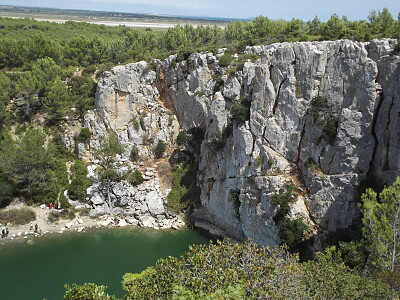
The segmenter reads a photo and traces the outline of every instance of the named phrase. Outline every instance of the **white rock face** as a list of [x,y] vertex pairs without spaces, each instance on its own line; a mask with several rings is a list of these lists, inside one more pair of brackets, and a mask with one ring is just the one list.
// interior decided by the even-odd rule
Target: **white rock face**
[[151,191],[147,193],[146,196],[145,200],[147,204],[149,212],[154,216],[160,215],[164,213],[165,211],[163,203],[163,199],[160,196],[156,191]]
[[[145,62],[116,67],[105,75],[99,83],[96,99],[96,111],[86,114],[84,126],[89,128],[94,135],[85,151],[93,151],[110,128],[116,131],[121,142],[127,145],[137,144],[141,155],[152,157],[152,150],[143,144],[143,137],[151,135],[156,141],[162,139],[172,146],[180,129],[199,127],[205,130],[205,138],[201,146],[198,177],[204,218],[237,239],[251,238],[262,245],[275,245],[279,240],[273,219],[277,208],[270,203],[271,197],[280,191],[288,180],[294,182],[301,196],[291,209],[291,218],[299,217],[323,231],[331,231],[349,226],[357,214],[357,188],[366,177],[373,175],[388,185],[399,175],[400,159],[400,83],[400,58],[396,55],[389,55],[396,45],[396,40],[375,40],[365,44],[342,39],[341,41],[283,43],[245,48],[247,53],[255,53],[260,57],[254,62],[246,61],[241,71],[229,72],[218,65],[218,59],[224,51],[217,53],[193,53],[187,61],[175,62],[176,55],[159,62],[158,72],[147,70]],[[124,213],[134,217],[141,225],[161,224],[164,212],[162,202],[165,196],[162,192],[148,187],[140,187],[134,191],[126,186],[113,185],[114,202],[126,207]],[[245,96],[251,103],[249,120],[241,124],[232,119],[230,111],[232,104]],[[321,106],[315,105],[316,96],[324,100]],[[91,202],[104,205],[92,194]],[[232,201],[232,194],[239,195]],[[127,159],[127,152],[121,159]]]
[[[373,172],[385,182],[389,182],[399,175],[399,138],[393,134],[398,133],[399,85],[395,79],[399,77],[399,57],[388,55],[395,45],[393,40],[375,41],[364,43],[343,40],[334,42],[286,43],[246,48],[246,53],[257,53],[261,58],[254,63],[246,62],[242,71],[222,76],[223,84],[222,92],[214,95],[210,88],[216,84],[212,76],[220,71],[216,63],[197,64],[185,74],[184,69],[164,62],[164,67],[169,99],[173,100],[182,127],[203,126],[206,130],[206,138],[201,149],[201,158],[198,177],[202,193],[201,198],[208,220],[236,238],[250,237],[262,244],[274,244],[278,241],[277,230],[273,220],[275,209],[270,203],[271,196],[279,191],[288,179],[300,184],[299,189],[305,195],[291,208],[295,215],[305,217],[321,229],[331,231],[349,226],[357,212],[357,188],[361,181]],[[233,123],[232,134],[225,138],[224,147],[216,152],[207,146],[217,130],[222,132],[229,122],[229,110],[232,102],[245,95],[251,100],[250,120],[242,125]],[[195,89],[189,84],[197,74],[211,74],[208,83],[203,79]],[[312,108],[312,101],[317,95],[326,99],[326,108]],[[229,199],[229,194],[239,190],[239,210]],[[208,54],[196,54],[197,62],[206,60]],[[182,112],[182,107],[188,103],[188,98],[196,102]],[[195,97],[198,90],[204,91],[205,96]],[[330,133],[327,124],[334,125]]]

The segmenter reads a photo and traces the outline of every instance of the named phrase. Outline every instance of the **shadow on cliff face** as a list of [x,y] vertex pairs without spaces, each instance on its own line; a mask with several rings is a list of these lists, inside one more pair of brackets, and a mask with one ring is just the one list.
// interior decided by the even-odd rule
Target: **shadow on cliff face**
[[[367,188],[370,188],[379,194],[384,187],[383,181],[373,174],[369,174],[363,179],[360,182],[354,191],[354,196],[352,201],[345,201],[345,195],[339,195],[337,201],[332,202],[326,213],[322,219],[320,226],[323,228],[336,228],[326,232],[322,232],[320,236],[322,245],[323,249],[324,248],[330,245],[337,245],[341,241],[348,242],[359,239],[361,238],[362,218],[363,217],[359,207],[363,193],[365,192]],[[337,222],[333,222],[333,220],[337,220]],[[342,194],[347,192],[343,191]],[[339,199],[343,199],[341,202]]]

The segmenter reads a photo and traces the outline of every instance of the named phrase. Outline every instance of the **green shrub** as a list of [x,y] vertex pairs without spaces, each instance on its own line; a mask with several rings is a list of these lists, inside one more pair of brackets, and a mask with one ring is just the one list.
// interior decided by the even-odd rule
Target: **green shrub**
[[236,121],[239,125],[250,119],[250,110],[251,102],[247,100],[247,97],[242,97],[240,101],[241,102],[235,102],[232,106],[230,111],[232,116],[232,119]]
[[280,224],[279,235],[280,239],[293,251],[293,250],[297,250],[299,245],[302,241],[306,232],[308,231],[308,227],[302,220],[298,219],[293,220],[291,219],[284,219]]
[[321,113],[325,113],[328,107],[328,103],[327,99],[321,96],[316,96],[318,97],[314,97],[311,101],[311,112],[314,118],[314,119],[318,119]]
[[219,65],[222,67],[228,67],[231,63],[233,60],[233,59],[232,55],[225,53],[227,54],[222,55],[219,60]]
[[36,215],[34,211],[32,209],[28,208],[21,208],[19,209],[0,210],[0,223],[4,224],[9,223],[13,224],[14,225],[22,225],[27,224],[32,221],[36,220]]
[[78,135],[77,134],[76,140],[79,142],[88,143],[91,137],[91,133],[89,128],[82,128]]
[[132,124],[135,129],[135,130],[139,130],[140,126],[140,122],[135,118],[134,117],[131,121]]
[[238,67],[237,66],[233,66],[233,67],[226,71],[225,74],[229,76],[232,75],[236,75],[234,74],[238,71]]
[[276,162],[276,158],[275,158],[272,156],[268,156],[268,168],[271,168]]
[[238,189],[234,190],[230,190],[228,198],[229,198],[229,201],[233,203],[235,211],[235,215],[238,220],[240,221],[240,213],[239,211],[241,203],[239,198],[240,194],[240,190]]
[[111,296],[105,293],[106,286],[99,286],[93,283],[86,283],[82,285],[78,285],[74,283],[72,286],[67,284],[64,286],[66,290],[64,297],[64,300],[116,300],[115,296]]
[[[328,299],[397,299],[392,291],[385,285],[365,277],[347,267],[329,254],[319,254],[316,261],[311,261],[301,264],[296,256],[289,254],[285,248],[278,247],[271,249],[257,245],[249,241],[242,243],[234,243],[228,240],[215,244],[191,246],[188,251],[179,258],[171,257],[158,260],[154,267],[149,267],[139,274],[126,273],[123,277],[123,289],[127,292],[126,299],[220,299],[313,299],[317,300]],[[230,296],[216,296],[217,291],[225,295],[229,291]],[[232,286],[235,286],[236,294],[232,297]]]
[[254,161],[255,163],[256,168],[262,167],[264,162],[264,158],[260,153],[260,155],[256,157]]
[[111,182],[114,181],[120,181],[124,179],[124,176],[123,176],[116,171],[115,169],[103,168],[98,172],[100,179],[105,180],[107,180]]
[[184,164],[180,164],[173,167],[172,180],[172,185],[171,190],[168,194],[166,200],[167,198],[167,203],[169,208],[170,208],[175,212],[179,212],[184,209],[186,205],[183,200],[184,196],[188,190],[183,184],[182,179],[188,171],[188,167]]
[[247,62],[249,60],[254,63],[259,57],[256,53],[253,53],[249,54],[243,54],[239,56],[237,64],[237,71],[243,70],[245,62]]
[[303,98],[304,96],[302,90],[301,82],[298,80],[296,80],[295,85],[295,92],[296,98]]
[[297,196],[295,193],[296,188],[292,181],[287,181],[283,187],[282,192],[274,194],[271,200],[271,204],[279,206],[276,215],[272,218],[279,227],[279,232],[278,234],[281,240],[281,242],[286,244],[292,252],[293,251],[298,250],[298,247],[302,241],[305,233],[308,229],[307,225],[300,219],[292,220],[287,217],[290,211],[290,204],[295,202],[297,200]]
[[107,63],[99,65],[96,73],[96,78],[100,78],[103,74],[106,71],[110,71],[115,65],[114,63],[110,62]]
[[162,158],[167,148],[167,145],[163,140],[159,140],[154,151],[155,153],[155,157],[158,158]]
[[69,208],[67,209],[63,209],[59,214],[61,218],[67,220],[65,219],[71,220],[75,218],[76,216],[75,212],[73,208]]
[[69,208],[71,206],[68,201],[67,197],[64,195],[64,191],[62,191],[64,190],[60,191],[58,201],[59,201],[62,208]]
[[69,220],[73,220],[76,216],[75,212],[72,208],[68,208],[60,211],[59,212],[51,211],[48,216],[48,221],[51,222],[56,222],[60,220],[60,219]]
[[393,291],[386,285],[361,275],[362,273],[352,270],[343,263],[338,256],[332,253],[328,247],[327,253],[317,253],[315,259],[302,264],[303,274],[301,284],[308,291],[308,295],[315,295],[312,299],[388,299],[398,299],[399,295]]
[[86,165],[83,161],[77,160],[71,167],[71,178],[72,176],[71,182],[68,187],[68,196],[73,200],[84,201],[86,198],[86,191],[88,187],[92,184],[91,180],[87,178],[88,171],[87,170]]
[[284,185],[282,189],[282,192],[274,194],[271,199],[271,204],[279,206],[278,210],[276,214],[273,218],[276,224],[279,225],[286,217],[289,213],[290,212],[290,208],[289,204],[293,203],[297,200],[297,195],[295,193],[296,186],[292,183],[294,182],[289,181],[284,184]]
[[205,96],[205,92],[203,91],[198,91],[197,90],[196,95],[201,97]]
[[315,167],[316,165],[316,164],[313,158],[312,157],[308,157],[304,162],[304,166],[309,169]]
[[221,90],[222,89],[224,84],[222,79],[222,75],[220,74],[214,73],[212,76],[213,79],[215,83],[214,85],[213,92],[215,93]]
[[131,149],[130,155],[130,159],[133,161],[137,161],[137,160],[139,157],[139,150],[137,146],[135,145],[133,145]]
[[127,181],[131,184],[135,186],[141,184],[144,180],[144,179],[140,171],[138,170],[134,170],[134,171],[130,173],[127,177]]
[[178,145],[183,146],[187,145],[191,139],[191,136],[185,131],[180,131],[177,137],[177,139],[176,141]]
[[150,145],[154,143],[154,138],[152,137],[147,133],[145,133],[142,138],[142,141],[144,145]]
[[338,124],[338,118],[331,118],[327,120],[323,128],[323,134],[329,141],[333,141],[337,134]]
[[152,60],[147,64],[147,65],[145,69],[144,70],[145,72],[156,71],[157,71],[158,65],[158,63],[156,61]]
[[189,68],[190,66],[190,61],[194,64],[194,62],[191,60],[190,60],[189,59],[190,55],[196,51],[194,49],[190,49],[186,48],[181,50],[177,53],[176,60],[175,58],[176,63],[179,63],[186,60],[188,62]]
[[188,67],[192,69],[194,69],[196,66],[196,62],[194,61],[196,60],[190,59],[188,61]]
[[220,131],[216,130],[215,130],[211,132],[210,131],[209,138],[206,145],[209,150],[211,154],[214,154],[220,150],[223,149],[224,145],[224,142],[222,138],[222,134]]
[[24,133],[27,129],[28,128],[26,124],[17,124],[15,128],[15,134],[18,135],[23,135]]
[[82,72],[82,75],[85,76],[89,76],[93,75],[96,71],[97,70],[95,65],[89,65],[91,66],[87,66]]
[[391,55],[398,55],[400,52],[400,39],[397,39],[397,43],[394,49],[394,50],[389,53]]
[[176,160],[174,164],[172,176],[172,183],[171,190],[167,196],[167,204],[170,209],[175,212],[180,212],[186,209],[191,205],[195,206],[199,204],[200,200],[200,190],[197,184],[198,162],[194,157],[195,156],[189,154],[185,151],[181,151],[181,158]]

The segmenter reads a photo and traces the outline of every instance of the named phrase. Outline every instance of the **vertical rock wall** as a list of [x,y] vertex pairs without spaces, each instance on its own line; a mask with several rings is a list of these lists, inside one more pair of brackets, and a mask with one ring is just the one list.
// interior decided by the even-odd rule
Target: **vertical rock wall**
[[[259,58],[254,61],[247,60],[239,71],[220,67],[217,62],[225,49],[212,53],[194,53],[186,61],[176,62],[176,55],[159,62],[156,71],[147,71],[145,62],[116,67],[100,81],[96,101],[96,111],[88,114],[85,125],[92,128],[97,136],[101,136],[106,128],[111,128],[117,132],[122,141],[139,143],[140,131],[150,128],[155,136],[173,144],[177,134],[178,123],[166,124],[168,108],[175,113],[181,129],[200,127],[207,133],[201,147],[198,180],[201,190],[202,214],[207,220],[237,239],[251,238],[264,246],[278,243],[277,229],[273,220],[277,208],[269,202],[275,193],[279,193],[288,179],[297,185],[298,200],[291,208],[293,218],[299,217],[322,231],[331,231],[349,226],[357,213],[357,188],[367,176],[375,175],[385,183],[391,183],[399,174],[399,129],[400,113],[399,56],[390,54],[396,44],[394,40],[373,41],[368,44],[343,40],[330,42],[283,43],[266,46],[247,47],[246,53],[256,53]],[[250,119],[242,124],[231,118],[230,107],[244,95],[251,101]],[[141,129],[135,130],[130,122],[131,117],[140,118]],[[153,110],[157,114],[147,111],[158,99],[164,103]],[[316,97],[323,100],[320,106],[316,105]],[[232,194],[238,195],[238,201],[232,201]],[[92,147],[96,147],[96,139],[92,139]]]

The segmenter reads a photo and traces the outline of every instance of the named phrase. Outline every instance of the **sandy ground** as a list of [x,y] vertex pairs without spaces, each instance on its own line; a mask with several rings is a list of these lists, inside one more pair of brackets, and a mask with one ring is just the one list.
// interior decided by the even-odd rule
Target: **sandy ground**
[[[16,241],[23,239],[30,240],[34,237],[45,236],[51,234],[58,234],[66,232],[82,232],[89,228],[94,228],[107,227],[111,225],[110,222],[105,221],[105,218],[98,218],[94,219],[88,216],[80,216],[78,212],[74,220],[65,220],[61,219],[58,221],[53,223],[48,221],[48,217],[50,210],[48,207],[44,208],[29,206],[22,203],[12,203],[5,209],[21,208],[25,207],[33,210],[36,214],[36,220],[32,222],[32,230],[30,224],[16,226],[12,224],[9,228],[9,232],[8,237],[0,239],[0,244],[4,244],[9,242]],[[36,223],[41,230],[41,233],[34,233],[35,225]],[[2,223],[1,228],[6,225]]]
[[215,24],[221,28],[226,26],[218,23],[202,23],[200,20],[197,22],[182,21],[170,22],[171,23],[159,21],[161,22],[146,20],[147,21],[127,20],[120,20],[116,19],[110,20],[97,20],[89,18],[85,19],[81,19],[73,17],[65,16],[61,16],[47,17],[44,15],[38,15],[38,16],[7,13],[1,12],[0,16],[3,17],[18,19],[26,17],[34,19],[38,21],[44,21],[53,22],[61,24],[71,20],[79,22],[86,22],[92,24],[111,26],[121,26],[137,28],[147,28],[162,29],[166,29],[179,25],[183,26],[187,24],[196,27],[201,25],[205,26],[209,25],[211,26]]

